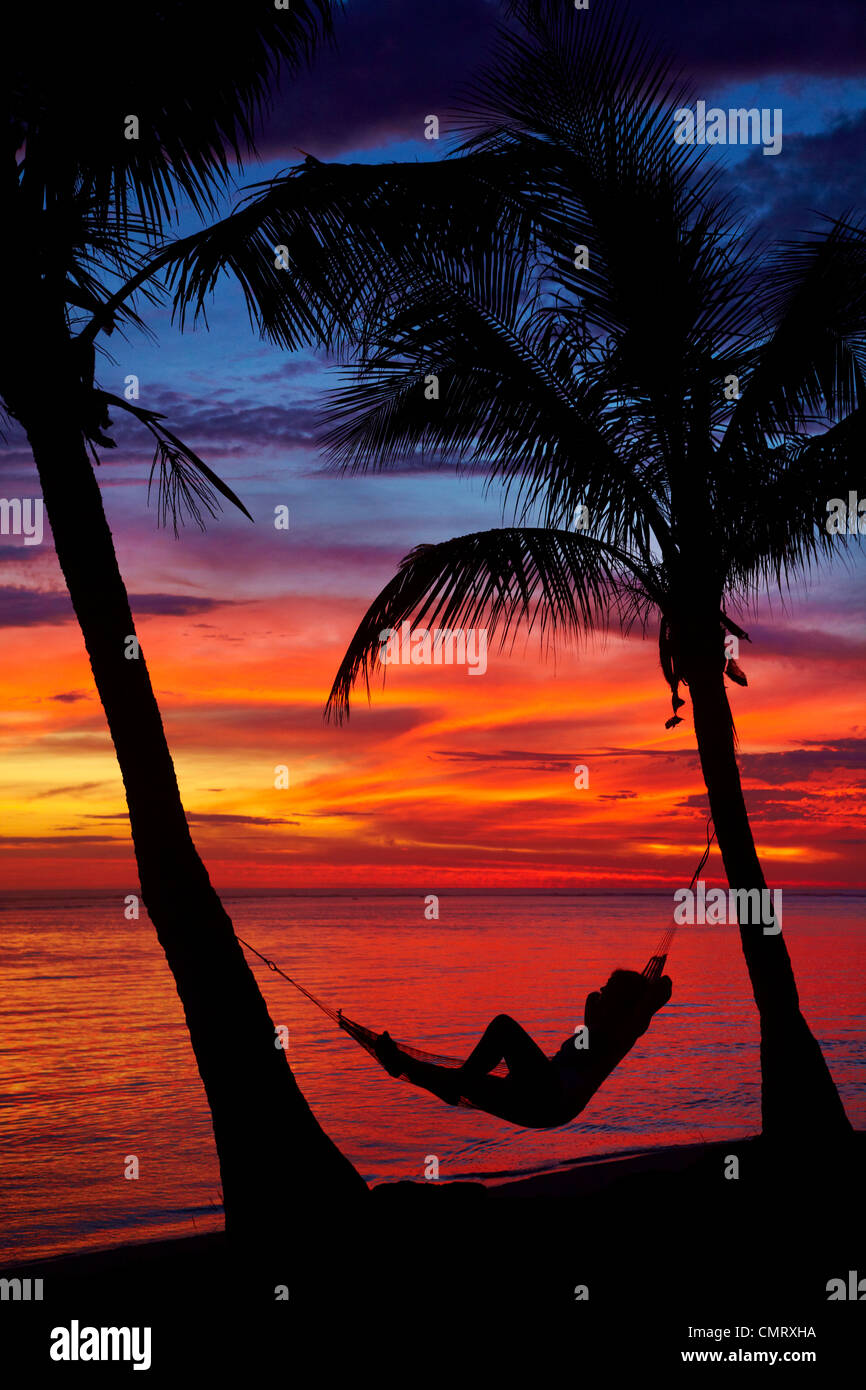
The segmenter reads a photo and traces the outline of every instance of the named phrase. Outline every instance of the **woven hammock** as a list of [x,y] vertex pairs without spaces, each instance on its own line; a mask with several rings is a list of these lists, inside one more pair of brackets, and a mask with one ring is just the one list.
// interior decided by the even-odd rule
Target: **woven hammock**
[[[376,1046],[379,1035],[376,1031],[345,1017],[340,1009],[335,1012],[325,1008],[332,1018],[378,1061]],[[435,1064],[447,1069],[455,1069],[461,1066],[464,1059],[424,1051],[394,1038],[396,1045],[401,1052],[418,1061]],[[641,973],[648,982],[654,982],[661,978],[667,956],[667,949],[652,955]],[[505,1078],[508,1074],[508,1066],[502,1061],[486,1074]],[[462,1095],[457,1102],[460,1107],[477,1109],[481,1108]],[[668,946],[676,928],[671,927],[665,934]],[[409,1076],[401,1075],[400,1079],[421,1086]]]
[[[376,1047],[381,1032],[348,1018],[341,1009],[333,1009],[288,975],[275,963],[238,936],[239,942],[250,950],[273,971],[282,977],[331,1019],[379,1062]],[[669,948],[677,926],[672,923],[664,933],[655,951],[640,973],[649,984],[657,982],[663,973]],[[445,1068],[456,1069],[462,1065],[463,1059],[419,1049],[399,1039],[392,1039],[400,1051],[419,1062],[431,1063]],[[633,1011],[634,1036],[627,1051],[643,1030],[639,1023],[642,1014],[639,1007]],[[502,1062],[490,1070],[489,1075],[504,1077],[508,1075],[507,1065]],[[461,1096],[457,1103],[464,1108],[482,1109],[469,1099]],[[400,1079],[425,1089],[420,1083],[405,1075],[401,1075]],[[700,872],[709,850],[709,844],[705,856],[692,881]],[[609,1069],[599,1083],[609,1074]]]
[[[238,941],[307,998],[375,1058],[381,1064],[376,1048],[381,1032],[347,1018],[341,1009],[333,1009],[288,975],[275,963],[238,936]],[[628,1013],[622,1014],[623,1036],[630,1036],[631,1040],[624,1052],[612,1058],[611,1065],[599,1077],[595,1090],[603,1082],[645,1029],[648,1021],[644,1008],[637,1002]],[[661,977],[677,926],[673,921],[663,933],[656,949],[640,973],[649,984],[655,984]],[[452,1069],[462,1066],[464,1060],[419,1049],[398,1039],[392,1039],[401,1052],[414,1060]],[[691,880],[690,887],[694,885],[708,859],[715,830],[711,832],[712,817],[707,822],[707,840],[706,847]],[[507,1065],[502,1062],[490,1070],[488,1075],[504,1077],[509,1074]],[[457,1103],[464,1108],[484,1109],[462,1095]],[[425,1089],[423,1085],[402,1073],[400,1079]]]

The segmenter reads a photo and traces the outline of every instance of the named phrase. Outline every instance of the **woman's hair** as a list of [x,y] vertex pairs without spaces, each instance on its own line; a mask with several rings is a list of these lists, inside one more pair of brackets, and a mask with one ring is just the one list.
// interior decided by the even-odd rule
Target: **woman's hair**
[[665,976],[653,983],[636,971],[616,968],[610,975],[602,998],[607,1002],[607,1026],[631,1028],[644,1033],[653,1015],[670,997],[670,982]]
[[624,1028],[628,1030],[636,1029],[645,1030],[653,1011],[648,998],[648,980],[638,972],[626,969],[616,969],[611,973],[602,996],[606,1004],[607,1021],[603,1026],[617,1030]]
[[638,972],[628,969],[618,968],[612,972],[607,982],[607,986],[613,986],[617,994],[624,998],[635,999],[641,996],[645,991],[647,984],[646,978]]

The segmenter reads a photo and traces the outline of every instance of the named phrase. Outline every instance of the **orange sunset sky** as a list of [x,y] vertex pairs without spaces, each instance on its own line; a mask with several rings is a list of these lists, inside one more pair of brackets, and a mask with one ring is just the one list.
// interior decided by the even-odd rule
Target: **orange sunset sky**
[[[166,307],[138,306],[156,337],[113,335],[96,374],[101,387],[122,395],[130,372],[140,380],[139,405],[153,410],[238,491],[256,524],[228,509],[206,531],[161,532],[147,500],[150,439],[128,416],[114,424],[115,451],[103,451],[99,481],[195,837],[218,889],[424,893],[463,889],[671,892],[688,882],[704,843],[706,803],[687,702],[681,726],[665,731],[671,696],[659,669],[655,631],[544,660],[534,635],[489,656],[486,675],[445,667],[397,667],[369,706],[360,690],[348,726],[324,725],[323,707],[346,643],[370,602],[411,547],[502,523],[501,499],[470,480],[408,464],[388,475],[342,478],[324,471],[315,429],[335,369],[311,352],[284,354],[253,338],[239,292],[221,284],[205,326],[179,334]],[[866,637],[866,587],[859,539],[845,537],[836,564],[783,604],[763,600],[753,614],[734,613],[754,639],[739,655],[750,687],[730,686],[748,803],[759,848],[772,886],[863,890],[866,727],[862,690]],[[47,526],[42,545],[0,534],[0,838],[0,890],[136,890],[121,779]],[[787,26],[722,23],[715,13],[638,0],[637,10],[689,64],[707,98],[735,106],[785,107],[785,157],[766,160],[758,148],[714,148],[751,222],[778,237],[816,226],[817,212],[840,213],[862,203],[863,88],[849,28]],[[448,0],[425,15],[411,7],[349,6],[340,51],[319,54],[311,71],[285,83],[243,184],[272,177],[304,154],[350,162],[437,159],[442,151],[424,136],[422,112],[448,110],[457,84],[477,68],[499,10],[485,0]],[[0,451],[3,498],[39,497],[39,485],[26,442],[13,424]],[[290,507],[290,529],[274,529],[274,507]],[[574,788],[575,764],[589,767],[589,787]],[[274,768],[289,766],[289,789],[274,787]],[[715,851],[705,877],[718,880],[721,864]],[[50,363],[46,363],[46,411],[51,408]],[[179,233],[199,224],[182,212]]]
[[[664,729],[671,702],[658,665],[655,632],[545,659],[533,634],[504,654],[492,649],[483,677],[444,667],[395,668],[369,706],[360,690],[348,726],[324,725],[323,706],[342,652],[366,606],[411,546],[501,522],[500,504],[475,482],[424,472],[345,479],[323,472],[312,431],[325,373],[312,357],[287,358],[239,334],[237,306],[228,294],[214,316],[212,334],[180,337],[161,321],[159,347],[130,349],[113,373],[140,372],[143,402],[165,411],[168,423],[237,488],[257,522],[226,513],[206,531],[160,532],[146,503],[147,442],[124,428],[100,471],[103,494],[196,840],[218,888],[389,892],[501,887],[566,891],[671,890],[688,881],[703,844],[706,805],[689,716],[673,732]],[[772,884],[789,887],[861,889],[866,726],[862,708],[864,586],[851,549],[849,560],[783,607],[777,599],[744,620],[754,642],[740,651],[750,688],[730,687],[755,835]],[[137,882],[120,777],[48,531],[42,545],[25,547],[18,536],[2,540],[2,885],[15,891],[65,888],[134,890]],[[25,443],[13,436],[6,450],[5,495],[39,495]],[[290,530],[277,532],[271,519],[277,504],[290,506]],[[273,786],[277,764],[290,767],[289,789]],[[575,764],[589,768],[589,788],[574,788]],[[715,854],[706,877],[721,872]]]

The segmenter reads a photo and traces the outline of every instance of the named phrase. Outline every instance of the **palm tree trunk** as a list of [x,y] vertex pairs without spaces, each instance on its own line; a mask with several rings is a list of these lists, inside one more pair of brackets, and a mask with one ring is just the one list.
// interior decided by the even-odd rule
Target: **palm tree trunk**
[[320,1128],[297,1085],[252,972],[190,836],[161,719],[143,655],[131,660],[125,655],[134,625],[95,475],[75,419],[75,400],[72,392],[21,415],[36,462],[57,554],[81,629],[123,776],[143,899],[176,983],[211,1112],[221,1170],[227,1231],[247,1241],[277,1231],[309,1193],[335,1198],[367,1191],[361,1177]]
[[[782,932],[768,936],[761,925],[740,921],[740,938],[760,1018],[763,1133],[769,1139],[785,1145],[796,1139],[833,1145],[849,1138],[853,1132],[820,1048],[802,1016],[794,974]],[[759,862],[746,809],[736,757],[733,724],[724,683],[724,659],[710,648],[689,661],[687,676],[699,752],[714,825],[729,885],[733,888],[764,890],[767,884]],[[709,628],[718,632],[717,607]]]

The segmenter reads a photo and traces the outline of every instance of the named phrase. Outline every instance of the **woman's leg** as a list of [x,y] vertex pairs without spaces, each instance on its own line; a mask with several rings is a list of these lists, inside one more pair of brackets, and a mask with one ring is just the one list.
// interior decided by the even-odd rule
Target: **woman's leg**
[[404,1052],[394,1041],[386,1030],[377,1040],[375,1051],[380,1062],[393,1077],[405,1076],[411,1081],[451,1104],[457,1104],[460,1095],[459,1088],[460,1069],[421,1061]]
[[[551,1128],[563,1121],[563,1093],[558,1070],[522,1026],[509,1016],[500,1014],[491,1023],[458,1074],[462,1073],[461,1094],[475,1106],[512,1123],[527,1127]],[[488,1074],[503,1059],[509,1068],[507,1078]]]
[[[515,1123],[544,1126],[556,1123],[555,1119],[518,1118],[518,1114],[537,1112],[542,1116],[560,1101],[560,1089],[556,1069],[528,1033],[512,1017],[502,1014],[493,1019],[463,1065],[453,1068],[417,1060],[405,1053],[384,1033],[379,1040],[377,1055],[393,1076],[402,1075],[450,1104],[457,1104],[461,1094],[481,1108]],[[489,1072],[503,1059],[508,1067],[508,1077],[489,1076]]]
[[499,1062],[504,1060],[512,1077],[520,1077],[545,1074],[550,1064],[544,1053],[522,1026],[509,1016],[502,1014],[493,1019],[460,1070],[465,1078],[477,1079],[488,1074]]
[[421,1061],[401,1053],[403,1064],[402,1074],[415,1084],[422,1087],[449,1104],[457,1105],[461,1094],[461,1069]]

